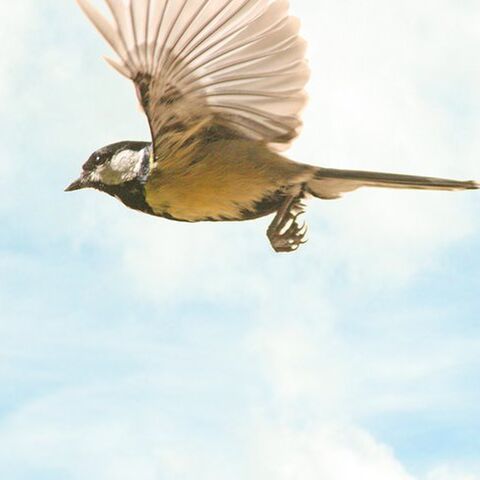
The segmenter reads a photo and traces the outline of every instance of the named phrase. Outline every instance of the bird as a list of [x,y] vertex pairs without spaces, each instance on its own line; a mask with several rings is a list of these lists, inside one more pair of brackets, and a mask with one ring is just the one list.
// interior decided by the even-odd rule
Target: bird
[[79,6],[116,53],[117,59],[106,59],[113,68],[133,82],[140,105],[147,118],[152,141],[122,141],[100,148],[91,155],[83,166],[81,175],[65,191],[93,188],[116,198],[127,207],[154,216],[181,222],[201,222],[244,221],[274,215],[266,234],[275,252],[292,253],[306,242],[307,226],[300,220],[310,198],[332,200],[363,187],[433,190],[471,190],[480,188],[477,182],[398,174],[326,168],[293,161],[283,153],[299,134],[302,126],[301,114],[307,102],[306,86],[310,77],[310,69],[306,57],[306,42],[300,35],[300,21],[290,14],[288,0],[104,0],[103,12],[89,0],[76,0]]

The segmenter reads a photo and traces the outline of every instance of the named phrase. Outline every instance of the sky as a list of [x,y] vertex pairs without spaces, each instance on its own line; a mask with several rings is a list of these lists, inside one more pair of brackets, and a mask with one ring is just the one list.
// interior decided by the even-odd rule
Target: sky
[[[148,140],[148,130],[131,86],[101,59],[110,49],[88,23],[73,0],[0,1],[0,148],[0,478],[15,480],[218,480],[222,479],[285,480],[480,480],[480,299],[480,196],[475,192],[358,191],[334,202],[311,201],[306,216],[310,228],[309,243],[293,255],[274,255],[264,234],[270,219],[234,224],[178,224],[132,212],[107,196],[91,191],[66,194],[62,190],[78,175],[81,165],[96,148],[120,140]],[[480,179],[480,3],[469,0],[291,0],[291,9],[301,20],[312,71],[303,133],[287,154],[293,159],[315,165]]]

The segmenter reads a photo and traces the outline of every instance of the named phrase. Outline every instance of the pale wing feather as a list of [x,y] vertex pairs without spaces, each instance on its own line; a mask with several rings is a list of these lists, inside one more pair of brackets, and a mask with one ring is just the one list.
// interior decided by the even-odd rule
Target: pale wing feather
[[108,20],[87,0],[76,0],[118,55],[119,61],[108,60],[114,68],[137,83],[140,99],[149,119],[154,139],[173,123],[187,128],[205,118],[209,117],[248,138],[260,140],[279,148],[285,148],[297,134],[301,125],[300,113],[306,102],[304,87],[309,77],[309,70],[305,59],[305,43],[298,35],[299,21],[288,15],[288,0],[136,0],[105,0],[110,10],[113,22]]

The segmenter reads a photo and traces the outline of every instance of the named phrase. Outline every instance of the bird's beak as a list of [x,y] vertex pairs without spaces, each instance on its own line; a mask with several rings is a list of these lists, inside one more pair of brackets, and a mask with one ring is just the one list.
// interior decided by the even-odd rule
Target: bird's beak
[[68,186],[65,190],[65,192],[70,192],[80,190],[86,188],[87,188],[88,185],[85,177],[81,176],[80,178],[76,180]]

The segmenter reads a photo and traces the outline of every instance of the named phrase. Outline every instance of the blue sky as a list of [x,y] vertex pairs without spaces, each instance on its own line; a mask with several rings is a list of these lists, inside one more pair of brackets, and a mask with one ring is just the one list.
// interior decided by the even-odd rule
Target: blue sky
[[[0,5],[4,26],[0,32],[0,140],[2,147],[0,166],[0,477],[12,480],[99,479],[241,479],[478,480],[480,476],[479,327],[480,247],[479,197],[474,191],[463,194],[373,191],[356,192],[337,202],[311,201],[307,214],[311,241],[294,256],[274,256],[264,236],[269,219],[244,224],[184,225],[142,216],[95,192],[62,193],[93,149],[120,139],[147,139],[147,129],[131,86],[100,59],[110,52],[73,2],[22,0]],[[291,1],[293,11],[301,18],[313,73],[304,131],[288,156],[312,164],[480,179],[480,4],[468,1]]]

